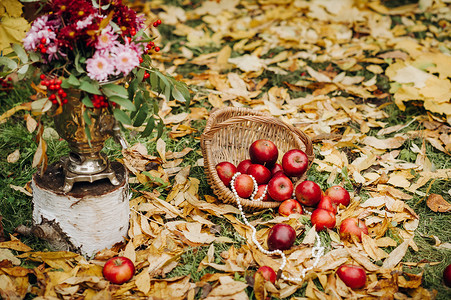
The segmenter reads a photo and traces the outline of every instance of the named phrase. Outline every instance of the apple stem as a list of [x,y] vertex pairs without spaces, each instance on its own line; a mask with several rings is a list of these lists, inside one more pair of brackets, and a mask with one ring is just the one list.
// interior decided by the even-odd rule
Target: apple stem
[[[263,253],[267,255],[272,255],[276,254],[281,256],[282,260],[279,270],[281,274],[281,278],[287,281],[301,282],[305,279],[306,273],[316,267],[318,264],[325,251],[325,247],[321,243],[320,237],[316,231],[315,232],[316,245],[312,249],[312,256],[314,259],[313,266],[303,269],[301,273],[301,278],[290,277],[286,277],[282,272],[286,265],[287,261],[286,255],[280,250],[269,251],[263,248],[261,244],[258,241],[256,237],[257,230],[254,226],[250,224],[244,213],[243,208],[241,204],[240,198],[236,192],[234,188],[234,183],[237,176],[242,173],[238,172],[231,178],[230,185],[234,194],[237,204],[239,210],[242,218],[245,224],[251,228],[252,232],[251,239],[255,246]],[[261,200],[259,199],[253,199],[258,189],[258,186],[254,178],[251,176],[254,181],[254,194],[252,194],[251,199],[255,201]],[[261,198],[262,200],[266,193],[266,189]]]

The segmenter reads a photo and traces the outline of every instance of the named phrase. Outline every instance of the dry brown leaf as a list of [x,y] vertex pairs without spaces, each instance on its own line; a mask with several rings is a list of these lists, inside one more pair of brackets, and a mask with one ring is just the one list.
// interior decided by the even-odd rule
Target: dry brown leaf
[[7,162],[10,163],[14,163],[18,161],[20,157],[20,153],[19,149],[16,149],[14,152],[10,153],[7,157]]
[[265,281],[266,281],[261,272],[256,272],[254,276],[254,285],[253,287],[254,291],[254,295],[256,299],[257,300],[265,300],[267,296],[267,293],[265,287]]
[[412,240],[413,242],[413,237],[409,238],[411,239],[407,239],[396,248],[390,253],[388,258],[383,262],[382,268],[392,269],[393,268],[400,262],[405,255],[409,245]]
[[[215,288],[210,292],[208,296],[205,300],[228,299],[242,299],[243,295],[241,294],[247,286],[247,284],[239,281],[235,281],[231,278],[227,276],[218,278],[221,284]],[[244,294],[247,300],[247,296],[244,292]]]
[[33,250],[33,249],[28,246],[24,244],[19,240],[15,238],[12,238],[11,241],[1,242],[0,244],[0,248],[4,248],[13,250],[21,252],[29,252]]
[[366,252],[373,260],[378,261],[388,257],[388,255],[386,252],[379,248],[375,240],[374,240],[366,234],[362,234],[362,243],[363,247]]
[[402,135],[398,136],[396,136],[392,138],[383,139],[379,139],[375,137],[371,136],[368,136],[364,138],[362,142],[366,145],[372,147],[376,149],[395,149],[401,147],[407,139],[409,137]]
[[447,202],[441,195],[437,194],[430,194],[427,199],[427,205],[432,211],[437,212],[447,212],[451,211],[451,203]]

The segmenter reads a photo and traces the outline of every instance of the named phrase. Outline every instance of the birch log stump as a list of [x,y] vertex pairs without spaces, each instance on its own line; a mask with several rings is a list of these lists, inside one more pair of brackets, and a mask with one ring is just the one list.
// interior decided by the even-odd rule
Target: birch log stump
[[77,252],[87,257],[91,257],[101,250],[112,247],[116,243],[123,241],[127,234],[129,223],[129,203],[128,174],[124,166],[117,162],[113,162],[112,167],[116,174],[117,178],[121,183],[115,187],[107,179],[99,180],[92,183],[86,182],[75,183],[71,191],[66,194],[62,192],[64,178],[62,167],[58,164],[51,165],[42,176],[35,175],[32,180],[33,200],[33,225],[31,233],[47,240],[57,250],[68,250]]

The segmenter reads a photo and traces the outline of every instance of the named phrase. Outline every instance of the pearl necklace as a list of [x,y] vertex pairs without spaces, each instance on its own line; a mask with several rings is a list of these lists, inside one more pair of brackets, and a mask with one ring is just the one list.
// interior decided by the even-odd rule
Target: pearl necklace
[[[325,247],[322,246],[320,238],[317,232],[315,230],[316,245],[312,249],[312,257],[315,257],[312,267],[304,268],[301,273],[301,278],[289,277],[285,276],[282,272],[286,265],[287,261],[286,255],[280,250],[269,251],[263,248],[261,244],[258,241],[256,237],[257,230],[254,226],[250,224],[244,213],[242,205],[239,197],[234,186],[235,180],[237,176],[241,175],[241,172],[235,173],[230,182],[230,186],[233,194],[234,194],[237,204],[239,210],[242,218],[245,224],[251,228],[252,232],[251,239],[255,246],[263,253],[267,255],[280,255],[282,259],[282,262],[279,268],[281,272],[281,279],[288,281],[297,282],[299,283],[303,281],[305,277],[307,272],[311,270],[317,266],[321,257],[324,255]],[[258,189],[258,185],[255,179],[252,175],[249,175],[252,179],[254,183],[254,190],[250,198],[253,201],[261,201],[265,196],[267,192],[267,186],[265,189],[261,197],[254,199],[254,198],[257,193]]]

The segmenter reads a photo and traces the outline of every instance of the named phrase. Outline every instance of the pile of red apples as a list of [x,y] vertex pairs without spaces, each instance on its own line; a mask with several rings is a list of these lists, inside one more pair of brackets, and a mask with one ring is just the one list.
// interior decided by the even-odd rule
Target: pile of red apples
[[[304,151],[297,149],[291,149],[282,155],[281,164],[277,163],[279,152],[277,146],[270,140],[260,139],[253,142],[249,148],[249,159],[242,160],[237,166],[227,161],[217,163],[216,171],[223,184],[235,191],[237,196],[245,199],[267,201],[276,201],[281,202],[278,211],[280,215],[287,216],[294,213],[304,214],[303,206],[309,207],[309,211],[313,210],[310,221],[317,231],[334,228],[336,224],[336,216],[338,208],[344,208],[350,204],[350,195],[348,191],[339,185],[332,186],[323,191],[319,185],[313,181],[306,180],[294,186],[292,179],[297,179],[304,175],[308,168],[309,164],[308,158]],[[269,250],[289,250],[293,245],[296,238],[296,231],[289,225],[282,222],[273,226],[268,234],[267,245]],[[366,283],[366,273],[362,267],[355,265],[341,265],[337,271],[337,275],[351,288],[356,289],[364,287]],[[347,218],[341,222],[339,232],[342,240],[352,240],[361,241],[362,234],[368,234],[368,229],[363,221],[356,218]],[[261,272],[265,279],[275,283],[275,271],[264,265],[256,272]],[[259,188],[255,194],[253,177]],[[234,176],[233,188],[230,184]],[[236,177],[237,172],[241,173]]]

